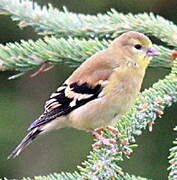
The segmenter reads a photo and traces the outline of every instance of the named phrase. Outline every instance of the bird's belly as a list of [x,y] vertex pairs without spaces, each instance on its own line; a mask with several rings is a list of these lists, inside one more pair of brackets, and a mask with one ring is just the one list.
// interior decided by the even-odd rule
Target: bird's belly
[[132,97],[132,93],[131,95],[127,94],[127,96],[122,96],[119,94],[118,96],[114,95],[113,95],[108,98],[101,98],[88,103],[86,105],[82,106],[79,108],[70,113],[68,120],[69,120],[72,127],[84,130],[95,129],[95,128],[104,127],[113,124],[115,120],[118,120],[122,114],[123,114],[130,108],[134,101]]
[[83,108],[83,110],[81,109],[80,115],[77,115],[75,112],[71,113],[70,117],[71,122],[71,126],[78,129],[85,130],[89,130],[94,129],[99,127],[103,127],[109,125],[116,114],[111,110],[102,110],[102,111],[99,109],[95,110],[98,112],[95,114],[91,112],[96,111],[94,110],[90,110],[86,112]]

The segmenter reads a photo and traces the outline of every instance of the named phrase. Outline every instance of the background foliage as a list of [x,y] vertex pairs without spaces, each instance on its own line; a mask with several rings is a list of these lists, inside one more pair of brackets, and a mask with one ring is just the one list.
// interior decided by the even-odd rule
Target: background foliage
[[[71,129],[64,129],[60,131],[51,133],[40,138],[25,151],[21,156],[14,160],[7,161],[6,158],[10,151],[24,135],[28,126],[42,111],[42,105],[52,91],[65,80],[74,69],[65,65],[59,65],[50,71],[32,79],[28,77],[30,73],[18,79],[11,81],[6,80],[14,72],[0,72],[0,125],[1,123],[0,132],[0,154],[0,176],[10,178],[20,178],[24,176],[46,175],[53,172],[67,171],[71,171],[75,170],[77,165],[85,159],[91,148],[92,137],[87,133]],[[122,166],[131,174],[139,175],[157,179],[166,179],[168,163],[167,157],[169,153],[168,150],[172,145],[175,136],[172,130],[175,126],[176,114],[176,105],[173,105],[172,108],[168,109],[162,119],[158,119],[153,127],[153,132],[149,133],[148,131],[144,132],[143,136],[137,138],[137,144],[140,146],[135,151],[130,160],[127,160]],[[113,7],[119,11],[124,12],[148,12],[152,11],[176,22],[177,18],[174,1],[168,1],[167,4],[165,0],[147,1],[106,1],[99,1],[95,0],[89,1],[53,1],[51,3],[56,7],[64,5],[72,11],[93,14],[99,12],[104,12]],[[0,37],[1,43],[18,41],[21,39],[37,39],[39,36],[34,33],[32,27],[25,28],[23,31],[17,28],[16,23],[12,22],[9,17],[2,16],[0,20]],[[170,70],[162,68],[149,68],[142,89],[149,87],[159,79],[164,77]],[[35,1],[45,5],[48,1]]]

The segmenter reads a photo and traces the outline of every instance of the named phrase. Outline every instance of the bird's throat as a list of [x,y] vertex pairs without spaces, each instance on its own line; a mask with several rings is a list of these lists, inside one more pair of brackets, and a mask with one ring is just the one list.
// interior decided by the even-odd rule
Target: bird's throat
[[148,66],[151,59],[150,57],[146,56],[140,56],[137,61],[137,62],[139,66],[139,67],[144,69]]

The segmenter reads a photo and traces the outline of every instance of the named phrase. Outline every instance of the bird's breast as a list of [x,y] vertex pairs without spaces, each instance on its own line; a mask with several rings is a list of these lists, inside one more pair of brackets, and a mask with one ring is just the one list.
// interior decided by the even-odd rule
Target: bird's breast
[[119,117],[129,110],[130,108],[134,103],[141,86],[143,75],[139,76],[141,75],[134,73],[133,76],[129,76],[129,71],[128,73],[126,69],[121,72],[115,72],[110,78],[97,99],[91,101],[71,112],[69,116],[69,120],[72,127],[85,130],[94,129],[99,127],[103,127],[111,124],[116,114]]

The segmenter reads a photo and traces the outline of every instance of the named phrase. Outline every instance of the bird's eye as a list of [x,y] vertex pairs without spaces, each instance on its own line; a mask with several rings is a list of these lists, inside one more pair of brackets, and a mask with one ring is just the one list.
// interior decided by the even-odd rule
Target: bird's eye
[[142,46],[143,45],[137,44],[133,46],[135,47],[135,48],[139,50],[141,50]]

